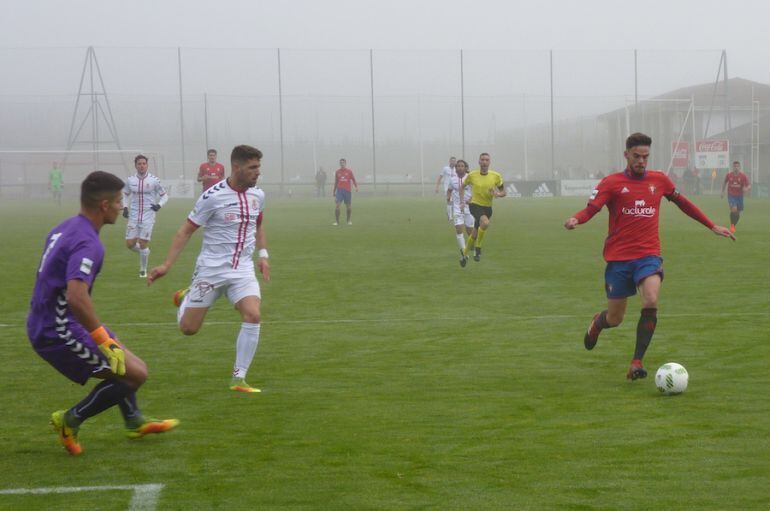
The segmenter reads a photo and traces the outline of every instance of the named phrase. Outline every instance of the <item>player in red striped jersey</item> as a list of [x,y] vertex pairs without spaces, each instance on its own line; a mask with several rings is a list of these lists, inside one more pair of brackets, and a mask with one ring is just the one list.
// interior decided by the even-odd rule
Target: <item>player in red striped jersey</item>
[[151,270],[148,280],[148,285],[168,272],[196,230],[201,226],[205,227],[201,249],[190,287],[179,291],[174,296],[174,302],[179,307],[178,318],[180,329],[184,335],[193,335],[200,329],[208,310],[220,296],[225,295],[240,313],[242,318],[241,328],[236,340],[236,359],[230,386],[231,390],[250,393],[261,392],[246,383],[245,378],[257,349],[261,327],[261,294],[254,267],[253,252],[258,249],[258,267],[264,279],[269,281],[269,267],[265,232],[262,223],[265,196],[264,191],[256,187],[260,172],[262,153],[254,147],[241,145],[234,148],[231,155],[231,176],[205,191],[199,198],[193,210],[176,234],[163,264]]
[[586,208],[566,220],[564,227],[569,230],[588,221],[606,205],[609,211],[609,228],[604,247],[604,257],[606,261],[605,284],[608,301],[607,309],[595,315],[584,337],[584,347],[592,350],[602,329],[616,327],[623,321],[628,297],[640,292],[642,304],[641,315],[637,324],[636,346],[627,377],[630,381],[647,376],[642,363],[643,357],[651,341],[657,322],[657,304],[663,276],[659,234],[659,210],[662,197],[674,203],[686,214],[704,225],[717,235],[735,239],[728,228],[716,225],[690,201],[679,193],[670,179],[662,171],[646,170],[652,139],[641,133],[633,133],[626,141],[625,157],[629,166],[621,173],[612,174],[601,180],[592,194]]
[[140,263],[139,278],[146,278],[150,249],[149,245],[157,213],[168,201],[168,196],[158,177],[148,172],[148,161],[146,156],[139,154],[134,158],[136,173],[126,179],[123,194],[123,201],[124,205],[123,216],[128,219],[125,237],[127,249],[140,253]]

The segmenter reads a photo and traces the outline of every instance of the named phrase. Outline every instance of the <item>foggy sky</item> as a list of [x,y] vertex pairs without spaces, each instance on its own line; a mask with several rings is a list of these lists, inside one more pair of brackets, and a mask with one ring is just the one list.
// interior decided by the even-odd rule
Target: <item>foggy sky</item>
[[770,37],[766,29],[770,13],[768,2],[760,0],[649,0],[638,3],[610,0],[532,0],[528,1],[376,0],[269,0],[131,0],[3,0],[3,29],[0,33],[0,47],[171,46],[207,48],[394,49],[714,49],[769,49]]

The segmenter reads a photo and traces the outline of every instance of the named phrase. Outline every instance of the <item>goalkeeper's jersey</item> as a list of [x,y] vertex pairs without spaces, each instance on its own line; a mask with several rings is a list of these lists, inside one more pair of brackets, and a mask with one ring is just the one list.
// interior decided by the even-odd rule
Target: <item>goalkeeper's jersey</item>
[[70,309],[67,299],[67,292],[68,281],[75,279],[83,282],[89,286],[89,293],[102,266],[104,255],[104,248],[99,238],[99,233],[89,219],[82,215],[77,215],[66,220],[54,228],[48,233],[39,263],[27,322],[27,329],[29,338],[33,344],[38,345],[55,340],[69,344],[73,342],[72,333],[77,321]]
[[151,206],[156,204],[162,206],[168,201],[168,196],[158,177],[148,172],[141,176],[137,173],[127,178],[123,191],[123,202],[124,206],[129,208],[129,215],[128,222],[134,224],[152,224],[155,220],[155,212]]
[[201,250],[196,263],[197,267],[214,268],[223,268],[254,271],[253,255],[256,245],[256,231],[261,222],[265,199],[264,191],[256,187],[239,190],[233,189],[226,179],[211,187],[200,196],[187,220],[197,226],[205,227]]

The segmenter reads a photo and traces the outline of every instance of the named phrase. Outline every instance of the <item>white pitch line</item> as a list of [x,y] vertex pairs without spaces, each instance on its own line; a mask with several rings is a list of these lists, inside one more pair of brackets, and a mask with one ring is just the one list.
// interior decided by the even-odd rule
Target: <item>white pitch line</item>
[[[317,318],[293,320],[283,320],[263,321],[262,325],[323,324],[338,324],[379,323],[387,322],[396,323],[434,321],[455,321],[458,316],[428,316],[424,317],[402,318],[374,318],[352,319],[325,319]],[[537,320],[583,319],[590,316],[590,314],[538,315],[508,315],[486,316],[471,316],[468,320],[477,321],[510,320],[520,321]],[[674,317],[717,318],[750,317],[765,317],[770,316],[770,311],[766,312],[724,312],[694,313],[663,313],[658,316],[662,318]],[[120,327],[151,326],[156,327],[177,327],[178,323],[174,321],[167,322],[128,322],[110,323],[109,326]],[[240,321],[204,321],[204,325],[231,325],[243,323]],[[0,323],[0,328],[22,328],[23,324],[16,324]]]
[[153,511],[156,509],[158,500],[161,492],[164,487],[164,484],[145,484],[143,485],[122,485],[100,486],[67,487],[23,488],[0,490],[0,495],[26,495],[59,494],[74,493],[94,491],[132,491],[133,493],[129,506],[129,511]]

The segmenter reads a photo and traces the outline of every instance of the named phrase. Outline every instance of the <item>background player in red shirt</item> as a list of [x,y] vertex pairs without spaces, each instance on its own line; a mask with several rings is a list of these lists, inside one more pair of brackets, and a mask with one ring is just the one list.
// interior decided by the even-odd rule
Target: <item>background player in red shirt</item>
[[346,205],[347,221],[347,225],[352,225],[351,218],[351,211],[352,213],[351,202],[352,197],[351,190],[351,182],[355,187],[357,193],[359,189],[352,170],[346,167],[346,159],[339,159],[340,168],[335,173],[335,180],[333,194],[335,197],[335,221],[332,225],[339,226],[340,205],[343,201]]
[[202,183],[202,191],[204,192],[212,186],[225,178],[225,170],[224,166],[216,161],[217,157],[217,152],[214,148],[207,151],[207,156],[208,160],[200,165],[197,181]]
[[620,325],[624,317],[628,297],[640,292],[642,308],[637,327],[636,346],[627,377],[630,381],[646,377],[647,373],[643,367],[642,360],[655,330],[657,319],[657,301],[663,277],[662,259],[660,255],[659,222],[660,201],[664,197],[674,203],[686,214],[704,225],[718,235],[735,239],[727,228],[716,225],[690,201],[679,193],[672,182],[662,171],[646,170],[652,141],[650,137],[641,133],[635,133],[628,137],[624,154],[628,165],[624,172],[612,174],[600,181],[590,198],[587,207],[568,219],[564,225],[568,231],[589,220],[606,205],[609,211],[609,229],[604,248],[604,257],[607,262],[605,280],[608,308],[594,316],[584,338],[584,347],[592,350],[602,329]]
[[741,171],[741,165],[739,161],[732,162],[732,172],[728,172],[724,181],[721,192],[721,197],[724,197],[725,188],[727,188],[728,194],[728,202],[730,209],[730,231],[734,233],[736,224],[739,222],[740,214],[744,208],[743,198],[745,193],[750,192],[750,183],[746,174]]

